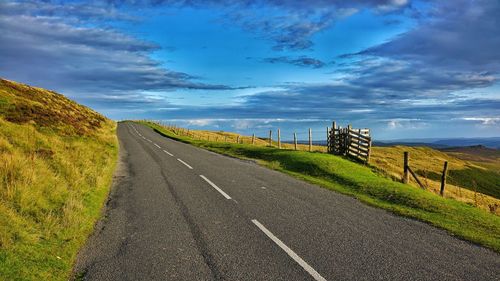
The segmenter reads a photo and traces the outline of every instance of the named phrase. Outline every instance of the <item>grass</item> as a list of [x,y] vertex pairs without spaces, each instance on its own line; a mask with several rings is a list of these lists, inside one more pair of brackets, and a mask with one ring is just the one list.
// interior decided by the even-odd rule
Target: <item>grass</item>
[[[371,164],[378,170],[396,180],[402,179],[403,168],[403,152],[408,151],[410,155],[410,166],[419,176],[430,192],[439,193],[441,176],[444,161],[448,161],[448,171],[447,184],[445,192],[445,196],[467,203],[496,214],[500,215],[500,176],[499,168],[500,164],[498,160],[490,160],[487,162],[472,162],[469,157],[467,160],[455,157],[455,155],[436,150],[428,147],[417,147],[395,146],[393,147],[374,147],[372,150]],[[411,177],[411,184],[417,187],[416,183]],[[497,164],[497,168],[493,167]]]
[[[196,140],[202,140],[218,142],[229,142],[236,143],[239,139],[239,143],[246,144],[252,144],[252,136],[244,136],[236,133],[220,131],[193,130],[189,130],[182,128],[171,126],[164,126],[178,135],[183,135],[188,136]],[[259,146],[269,146],[269,138],[256,136],[254,141],[254,145]],[[324,146],[313,145],[311,151],[327,152],[327,148]],[[297,144],[297,150],[308,151],[310,147],[306,144]],[[281,143],[282,148],[287,149],[293,149],[295,144],[288,143]],[[276,135],[272,135],[273,139],[272,144],[274,146],[278,146],[277,137]]]
[[56,93],[5,80],[0,80],[0,280],[68,280],[78,251],[92,231],[108,193],[117,159],[117,140],[115,134],[115,123],[85,107],[79,105]]
[[270,147],[247,144],[228,143],[194,139],[187,136],[183,136],[156,124],[148,122],[141,122],[167,137],[223,154],[245,159],[253,159],[262,165],[291,175],[295,177],[332,190],[355,197],[367,204],[385,209],[397,214],[417,219],[444,229],[457,236],[500,252],[500,217],[459,201],[441,197],[433,193],[394,181],[366,166],[355,163],[341,157],[323,153],[287,150]]

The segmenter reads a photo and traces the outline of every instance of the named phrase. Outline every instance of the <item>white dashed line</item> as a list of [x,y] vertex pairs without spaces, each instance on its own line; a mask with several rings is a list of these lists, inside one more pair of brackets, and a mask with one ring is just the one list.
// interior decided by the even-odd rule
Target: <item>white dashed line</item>
[[148,139],[146,140],[151,143],[152,143],[152,141]]
[[203,179],[215,189],[220,193],[227,199],[231,199],[232,198],[221,189],[212,182],[209,179],[202,175],[199,176]]
[[159,148],[162,148],[160,146],[155,143],[154,144],[155,146]]
[[175,156],[173,154],[165,150],[163,150],[165,153],[171,156]]
[[266,187],[262,186],[261,189],[266,189]]
[[260,223],[257,220],[253,219],[252,222],[262,231],[274,242],[283,250],[294,260],[310,274],[315,280],[320,281],[325,281],[327,280],[323,277],[315,270],[309,265],[292,250],[287,246],[278,238],[275,236],[266,228]]
[[186,166],[190,169],[193,169],[191,166],[182,160],[178,158],[177,160]]

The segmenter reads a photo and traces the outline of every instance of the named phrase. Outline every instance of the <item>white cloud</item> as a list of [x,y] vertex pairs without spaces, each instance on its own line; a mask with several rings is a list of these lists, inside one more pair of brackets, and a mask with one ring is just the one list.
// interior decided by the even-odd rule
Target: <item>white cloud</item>
[[500,117],[465,117],[461,119],[463,120],[470,121],[474,121],[479,122],[483,125],[495,125],[499,123],[500,123]]

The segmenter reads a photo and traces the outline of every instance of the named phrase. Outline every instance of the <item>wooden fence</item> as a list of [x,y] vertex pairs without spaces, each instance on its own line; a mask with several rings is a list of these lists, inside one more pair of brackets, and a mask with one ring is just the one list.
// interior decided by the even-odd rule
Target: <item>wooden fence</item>
[[[333,154],[347,156],[368,163],[370,159],[371,142],[370,129],[353,129],[350,124],[345,128],[337,127],[334,120],[332,128],[327,128],[327,152]],[[163,126],[177,134],[186,135],[198,139],[205,139],[209,141],[217,141],[243,143],[250,143],[255,146],[257,139],[259,139],[266,142],[268,146],[273,146],[277,144],[278,149],[282,149],[281,130],[277,128],[277,143],[273,139],[273,132],[271,129],[267,138],[258,138],[254,133],[251,137],[222,135],[215,133],[215,135],[197,136],[194,132],[190,132],[190,130],[156,121],[156,123]],[[307,134],[308,134],[307,151],[313,151],[312,131],[309,127]],[[293,146],[296,151],[298,148],[297,134],[295,132],[294,137]]]
[[369,129],[353,129],[350,124],[346,128],[338,127],[334,121],[331,128],[327,128],[327,140],[328,152],[337,155],[343,155],[352,157],[360,160],[366,163],[368,163],[370,159],[370,151],[372,142]]

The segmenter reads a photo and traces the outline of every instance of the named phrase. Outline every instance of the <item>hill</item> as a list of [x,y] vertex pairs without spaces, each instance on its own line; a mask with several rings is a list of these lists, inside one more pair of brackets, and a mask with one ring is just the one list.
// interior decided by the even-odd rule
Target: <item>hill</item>
[[0,100],[0,115],[5,120],[13,123],[20,124],[31,122],[39,128],[48,128],[55,129],[60,133],[66,135],[89,135],[93,134],[106,123],[111,123],[105,117],[98,113],[69,99],[62,95],[55,92],[10,81],[4,79],[0,79],[0,87],[1,91]]
[[398,145],[409,146],[424,146],[441,149],[442,148],[464,147],[469,146],[484,146],[489,148],[500,149],[500,137],[487,137],[483,138],[448,138],[444,139],[434,138],[406,139],[402,139],[382,141],[376,141],[373,143],[377,146],[394,146]]
[[[373,147],[372,152],[372,161],[369,163],[380,172],[387,175],[396,180],[401,180],[403,176],[403,154],[405,151],[409,152],[410,158],[410,167],[417,174],[428,190],[439,194],[441,175],[443,168],[444,161],[448,161],[448,168],[447,185],[444,196],[468,203],[486,210],[492,210],[495,214],[500,214],[500,168],[500,162],[498,158],[481,158],[477,155],[463,154],[464,151],[473,151],[468,148],[455,148],[455,151],[462,151],[462,153],[454,152],[451,150],[438,150],[428,147],[411,147],[398,145],[400,146],[382,147]],[[417,187],[417,183],[411,178],[411,184]],[[497,152],[497,150],[491,149],[492,151]]]
[[454,147],[444,148],[440,150],[463,160],[476,162],[477,164],[488,163],[494,163],[500,161],[500,149],[496,149],[487,147],[482,145],[474,145],[476,146]]
[[92,230],[109,189],[117,157],[117,141],[115,135],[115,123],[102,115],[72,101],[58,93],[6,80],[0,78],[0,280],[67,280],[78,250]]

